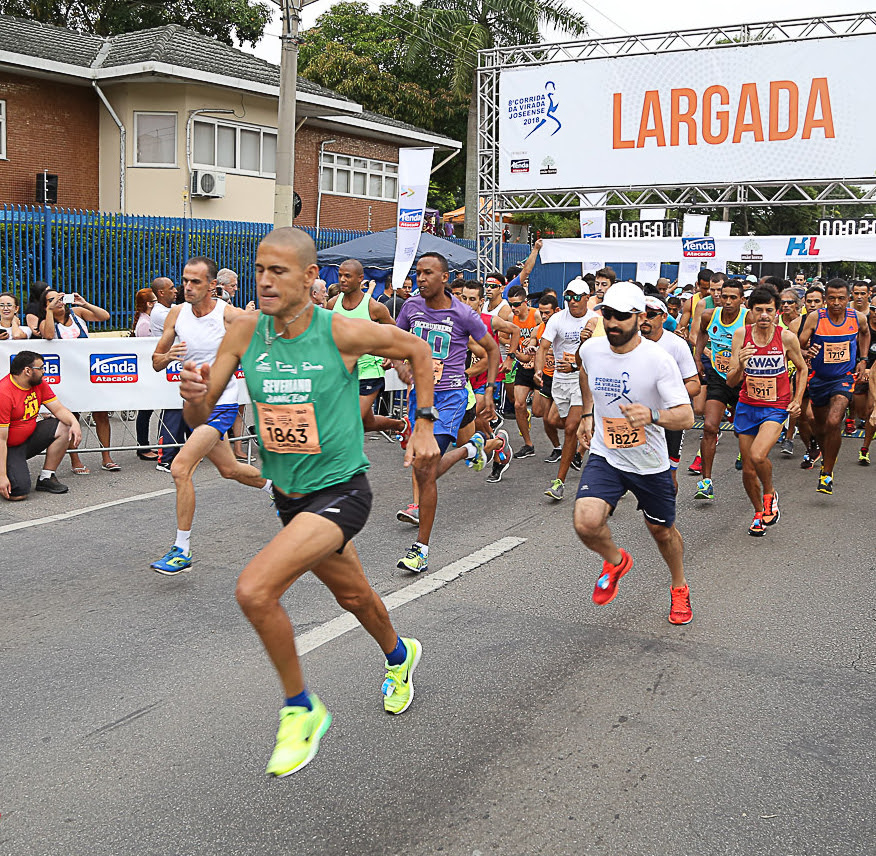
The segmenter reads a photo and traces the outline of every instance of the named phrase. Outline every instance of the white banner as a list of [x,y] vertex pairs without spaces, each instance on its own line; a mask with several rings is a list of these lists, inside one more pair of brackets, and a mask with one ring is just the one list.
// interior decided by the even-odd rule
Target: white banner
[[645,221],[661,221],[666,219],[667,208],[646,208],[640,210],[640,220]]
[[580,231],[581,238],[596,238],[605,236],[606,214],[605,210],[595,209],[583,209],[579,210]]
[[642,282],[651,282],[653,285],[659,277],[661,264],[659,261],[642,261],[637,264],[637,268],[636,279]]
[[[45,362],[45,378],[64,406],[71,410],[84,412],[150,409],[177,409],[183,407],[179,393],[179,373],[181,366],[177,361],[158,373],[153,370],[151,359],[158,339],[149,337],[111,338],[97,337],[72,340],[30,340],[0,341],[1,374],[8,373],[10,359],[21,350],[30,350],[42,354]],[[247,403],[249,399],[242,373],[238,372],[238,403]]]
[[711,183],[868,178],[876,174],[876,147],[861,142],[876,139],[876,119],[872,91],[861,76],[876,52],[876,35],[864,33],[848,36],[773,43],[751,43],[632,56],[601,57],[500,71],[499,185],[502,191]]
[[682,286],[695,285],[697,280],[698,274],[702,266],[699,261],[686,259],[680,262],[679,267],[678,280],[678,284]]
[[731,233],[732,221],[723,221],[711,220],[709,224],[709,234],[713,237],[729,237]]
[[708,215],[702,215],[690,213],[683,214],[682,237],[693,237],[705,235],[707,231],[707,225],[709,221]]
[[753,262],[831,262],[836,261],[861,262],[876,261],[876,235],[834,236],[746,236],[616,239],[601,238],[583,239],[545,239],[540,255],[542,263],[624,262],[689,260],[711,267],[715,260]]
[[422,230],[434,148],[400,148],[399,153],[396,245],[391,284],[400,285],[409,274],[413,266]]

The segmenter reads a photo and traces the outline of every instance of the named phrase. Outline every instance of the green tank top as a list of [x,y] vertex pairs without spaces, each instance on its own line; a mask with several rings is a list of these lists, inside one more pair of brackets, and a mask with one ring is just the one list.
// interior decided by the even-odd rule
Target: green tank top
[[315,306],[311,323],[305,332],[293,339],[274,338],[273,318],[260,314],[251,342],[240,362],[255,413],[256,432],[260,440],[263,475],[286,494],[304,494],[345,482],[370,468],[364,452],[364,434],[359,405],[358,377],[347,369],[332,336],[332,313]]
[[[385,372],[382,366],[383,359],[370,355],[364,355],[359,358],[357,366],[359,379],[364,379],[380,378],[385,376]],[[343,307],[343,294],[339,294],[334,304],[332,311],[348,317],[372,321],[369,310],[370,300],[366,295],[355,309],[349,310]]]

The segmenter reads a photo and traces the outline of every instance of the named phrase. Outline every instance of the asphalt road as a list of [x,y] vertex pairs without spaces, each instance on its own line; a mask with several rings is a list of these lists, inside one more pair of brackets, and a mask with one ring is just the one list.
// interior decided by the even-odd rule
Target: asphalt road
[[[439,514],[430,560],[431,573],[505,536],[525,538],[524,544],[391,613],[397,628],[425,644],[413,707],[401,717],[388,717],[381,708],[381,652],[359,628],[305,655],[307,679],[335,716],[314,763],[287,780],[264,776],[282,698],[274,673],[232,596],[236,574],[279,525],[263,493],[221,480],[208,463],[196,475],[195,567],[179,578],[167,579],[147,569],[171,544],[175,530],[173,492],[11,530],[11,525],[171,488],[170,477],[122,452],[122,472],[73,477],[65,465],[59,474],[73,489],[64,497],[37,494],[25,504],[0,504],[0,852],[3,856],[227,854],[465,854],[544,854],[842,856],[874,853],[874,600],[873,469],[858,468],[853,441],[842,449],[833,498],[815,493],[816,471],[800,471],[799,458],[775,461],[783,518],[762,540],[746,536],[751,516],[727,440],[718,448],[714,504],[693,502],[694,477],[681,476],[679,524],[685,539],[695,621],[683,629],[668,624],[668,575],[630,498],[623,499],[610,525],[637,562],[613,604],[599,609],[589,600],[600,563],[577,542],[571,524],[572,501],[554,504],[542,495],[555,471],[539,457],[515,463],[499,486],[460,466],[441,481]],[[384,595],[417,580],[394,566],[415,532],[393,518],[408,496],[398,448],[378,438],[366,440],[376,498],[370,522],[356,541],[372,583]],[[329,593],[307,576],[284,599],[301,634],[341,614]]]

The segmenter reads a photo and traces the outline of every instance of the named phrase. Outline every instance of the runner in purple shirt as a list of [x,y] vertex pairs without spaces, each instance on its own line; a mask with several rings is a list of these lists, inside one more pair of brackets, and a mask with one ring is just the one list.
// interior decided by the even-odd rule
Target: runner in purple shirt
[[[481,319],[465,304],[454,298],[448,289],[449,269],[446,258],[437,253],[423,253],[416,265],[419,295],[406,300],[396,322],[397,326],[426,340],[432,349],[435,386],[434,408],[418,408],[414,389],[409,395],[409,417],[412,424],[418,419],[429,419],[433,424],[435,437],[442,454],[439,462],[420,467],[414,459],[413,503],[397,514],[398,519],[419,526],[418,540],[399,562],[397,567],[419,573],[427,570],[428,546],[437,506],[437,479],[458,461],[463,460],[477,472],[483,469],[489,456],[503,445],[502,439],[487,440],[476,432],[467,443],[447,451],[456,438],[468,410],[468,390],[466,385],[465,362],[470,338],[475,340],[488,354],[487,387],[494,389],[499,363],[498,347]],[[404,364],[396,364],[402,382],[410,382],[410,369]],[[492,395],[486,395],[488,413],[483,414],[488,420],[495,417]]]

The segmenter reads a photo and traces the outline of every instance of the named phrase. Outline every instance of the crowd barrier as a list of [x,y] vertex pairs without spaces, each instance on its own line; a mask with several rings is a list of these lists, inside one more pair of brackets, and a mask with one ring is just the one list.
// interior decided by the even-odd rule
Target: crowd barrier
[[[0,341],[0,356],[3,360],[1,375],[8,372],[11,358],[21,350],[31,350],[41,354],[45,362],[45,380],[68,409],[82,412],[163,409],[177,409],[183,407],[179,392],[179,373],[182,366],[177,360],[161,371],[153,371],[151,359],[158,338],[117,338],[101,337],[72,340],[28,340]],[[389,392],[406,390],[395,371],[390,368],[386,377],[386,388]],[[250,402],[242,372],[238,372],[238,402],[245,405]]]

